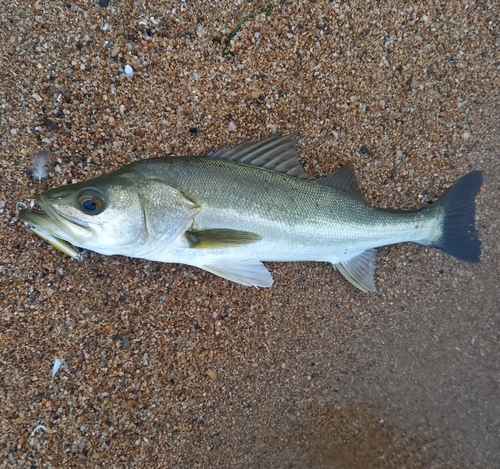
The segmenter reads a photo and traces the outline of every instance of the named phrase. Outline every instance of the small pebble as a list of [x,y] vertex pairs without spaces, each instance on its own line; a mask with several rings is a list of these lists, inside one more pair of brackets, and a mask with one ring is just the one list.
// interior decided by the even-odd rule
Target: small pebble
[[124,72],[126,76],[130,77],[130,78],[134,76],[135,73],[133,69],[130,65],[127,64],[124,69]]
[[217,375],[212,369],[208,369],[206,372],[206,374],[209,378],[214,379],[218,376]]
[[53,365],[52,372],[52,379],[56,375],[62,363],[60,359],[56,358]]
[[41,430],[46,431],[46,426],[41,424],[40,424],[36,426],[31,433],[31,435],[29,436],[33,437],[38,430]]

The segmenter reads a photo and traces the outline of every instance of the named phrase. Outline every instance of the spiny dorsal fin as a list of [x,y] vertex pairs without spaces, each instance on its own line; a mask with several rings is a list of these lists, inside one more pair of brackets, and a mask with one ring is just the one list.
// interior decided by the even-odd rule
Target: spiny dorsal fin
[[314,179],[305,172],[298,160],[298,155],[296,152],[296,141],[295,137],[297,132],[287,135],[280,133],[258,142],[253,142],[248,139],[228,150],[226,144],[217,151],[208,153],[206,157],[217,159],[223,159],[260,167],[303,179]]
[[221,249],[241,246],[253,243],[260,240],[260,236],[254,233],[250,232],[227,229],[210,229],[212,230],[192,231],[187,231],[185,234],[191,248],[200,249]]
[[343,167],[328,176],[318,180],[319,183],[341,190],[364,200],[364,198],[359,185],[359,182],[354,172],[354,169],[351,163],[347,162]]
[[344,277],[355,286],[364,292],[375,292],[376,290],[374,283],[374,276],[376,253],[376,249],[370,249],[361,253],[348,261],[333,265],[337,268]]

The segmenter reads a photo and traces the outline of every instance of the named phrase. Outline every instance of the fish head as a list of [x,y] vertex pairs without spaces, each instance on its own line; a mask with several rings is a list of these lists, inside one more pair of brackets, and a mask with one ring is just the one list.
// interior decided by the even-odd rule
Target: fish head
[[38,206],[30,210],[21,210],[19,216],[27,224],[44,230],[55,237],[63,239],[77,246],[105,254],[120,254],[131,246],[136,246],[144,237],[145,225],[137,178],[133,173],[120,173],[115,172],[87,181],[59,187],[34,196]]
[[19,217],[29,226],[37,228],[42,232],[69,242],[73,245],[107,255],[124,255],[132,257],[144,257],[151,256],[168,245],[186,230],[201,211],[201,207],[181,190],[160,177],[157,170],[149,171],[140,161],[118,170],[91,180],[57,188],[41,193],[35,197],[38,207],[19,211]]

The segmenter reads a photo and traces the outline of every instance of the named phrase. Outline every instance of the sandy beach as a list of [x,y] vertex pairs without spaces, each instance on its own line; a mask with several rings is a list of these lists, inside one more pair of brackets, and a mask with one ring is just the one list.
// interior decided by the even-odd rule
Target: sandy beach
[[[440,469],[500,467],[500,98],[500,7],[494,1],[408,2],[391,0],[228,2],[95,0],[13,1],[0,2],[0,468],[107,468]],[[368,202],[382,208],[414,209],[435,201],[471,170],[483,170],[484,185],[476,199],[476,223],[483,246],[480,264],[468,264],[414,243],[379,248],[375,278],[377,293],[361,293],[326,263],[266,263],[276,282],[271,288],[246,288],[190,266],[87,254],[81,264],[40,241],[16,217],[16,202],[28,203],[41,191],[95,177],[140,159],[172,155],[199,155],[240,141],[300,130],[297,147],[306,172],[320,178],[351,161]],[[41,181],[29,175],[34,153],[50,150],[49,177]],[[56,358],[62,363],[54,377],[50,376]]]

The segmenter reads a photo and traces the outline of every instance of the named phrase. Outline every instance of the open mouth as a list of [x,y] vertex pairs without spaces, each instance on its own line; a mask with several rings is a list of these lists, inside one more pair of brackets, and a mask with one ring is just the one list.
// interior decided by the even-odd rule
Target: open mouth
[[82,259],[82,253],[58,236],[60,232],[57,226],[47,213],[36,203],[29,209],[24,209],[19,212],[19,217],[26,225],[28,230],[58,250],[80,262]]
[[25,222],[30,229],[30,226],[40,227],[44,227],[46,229],[56,229],[56,225],[47,212],[41,208],[41,207],[37,202],[28,209],[24,209],[19,212],[19,218]]
[[30,231],[60,251],[79,261],[81,260],[81,253],[68,243],[77,243],[86,237],[82,230],[86,231],[90,228],[88,223],[73,217],[61,214],[50,207],[50,204],[45,204],[41,196],[37,194],[36,202],[31,204],[30,208],[23,209],[19,211],[19,217]]
[[31,211],[41,215],[47,214],[46,213],[41,207],[38,202],[35,202],[30,208]]
[[19,211],[19,218],[23,221],[28,225],[37,226],[41,226],[49,229],[49,225],[53,225],[55,227],[54,223],[46,212],[42,209],[38,203],[37,203],[30,208],[23,209]]
[[73,227],[73,225],[86,229],[90,229],[90,225],[86,222],[77,218],[67,215],[61,214],[52,209],[47,205],[45,209],[43,201],[40,195],[36,195],[36,202],[30,206],[30,209],[24,209],[19,212],[19,218],[28,224],[50,230],[57,236],[57,232],[61,233],[66,232],[68,236],[74,237],[78,236]]

